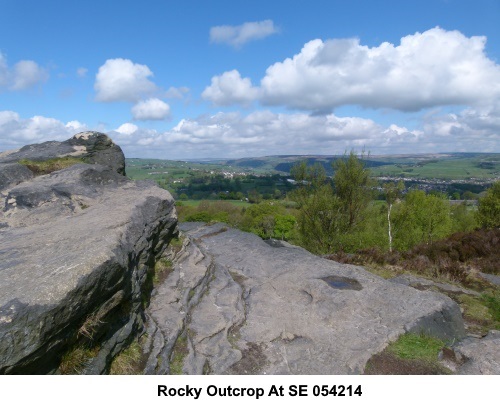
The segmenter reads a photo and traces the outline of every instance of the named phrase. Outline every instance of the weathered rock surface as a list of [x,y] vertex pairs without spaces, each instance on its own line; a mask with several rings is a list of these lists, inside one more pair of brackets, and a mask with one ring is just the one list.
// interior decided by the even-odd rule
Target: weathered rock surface
[[181,368],[186,374],[361,374],[368,360],[405,332],[424,332],[450,341],[464,337],[465,333],[459,308],[449,297],[430,291],[420,291],[404,285],[389,282],[358,267],[336,263],[313,255],[302,249],[278,242],[270,245],[254,235],[227,228],[222,225],[182,224],[181,228],[187,237],[182,255],[176,260],[175,269],[152,298],[149,316],[150,338],[145,347],[149,355],[147,373],[167,373],[171,367]]
[[42,176],[11,177],[1,194],[0,229],[0,373],[29,374],[59,372],[62,358],[68,359],[74,349],[89,347],[89,357],[80,365],[85,373],[102,373],[108,370],[110,361],[144,326],[144,307],[151,293],[151,274],[155,263],[176,231],[176,216],[173,199],[168,192],[149,182],[133,182],[124,177],[123,155],[107,136],[97,133],[83,133],[68,141],[29,146],[3,157],[0,166],[0,178],[6,166],[9,171],[17,158],[40,159],[74,153],[84,157],[95,164],[79,164]]
[[470,337],[465,339],[452,347],[444,357],[443,362],[448,367],[457,374],[472,375],[500,375],[500,331],[492,330],[486,337],[479,339]]
[[405,285],[421,290],[432,290],[444,293],[448,295],[461,295],[461,294],[479,297],[480,295],[478,292],[449,284],[436,282],[420,277],[415,276],[407,274],[402,274],[389,280],[392,282],[397,283]]
[[51,141],[40,144],[27,145],[18,150],[4,152],[0,154],[0,191],[6,188],[16,185],[33,177],[33,173],[25,166],[17,163],[22,160],[43,161],[50,159],[70,156],[83,159],[85,163],[92,164],[100,164],[110,168],[120,174],[125,175],[125,161],[123,153],[120,147],[114,143],[107,135],[99,132],[88,131],[77,134],[72,138],[63,142]]

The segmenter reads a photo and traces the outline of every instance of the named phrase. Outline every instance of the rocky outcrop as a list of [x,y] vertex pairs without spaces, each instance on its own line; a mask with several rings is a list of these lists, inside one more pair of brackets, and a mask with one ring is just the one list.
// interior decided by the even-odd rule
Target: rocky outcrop
[[500,374],[500,331],[496,330],[492,330],[482,339],[471,337],[466,338],[441,354],[442,358],[442,363],[456,373],[466,375],[496,375]]
[[281,242],[267,243],[254,235],[228,228],[223,225],[181,224],[186,237],[174,270],[153,296],[148,313],[149,338],[144,347],[149,356],[146,373],[181,372],[191,374],[361,374],[368,360],[405,332],[423,332],[450,341],[463,338],[465,334],[461,313],[457,304],[444,295],[429,291],[422,291],[400,284],[392,283],[355,266],[341,264],[315,256],[300,248]]
[[[176,231],[176,216],[173,199],[168,192],[149,182],[133,182],[124,177],[124,158],[120,149],[103,133],[85,132],[67,141],[28,146],[0,157],[0,179],[9,179],[2,182],[0,221],[0,373],[25,374],[64,372],[107,373],[111,359],[144,327],[144,309],[149,301],[152,285],[152,274],[155,263]],[[81,157],[86,164],[77,164],[52,173],[35,177],[26,166],[16,163],[22,159],[40,161],[68,155]]]
[[123,153],[120,147],[113,142],[108,136],[102,133],[91,131],[76,134],[73,138],[63,142],[51,141],[40,144],[27,145],[18,150],[9,151],[0,153],[0,191],[13,186],[34,177],[34,175],[27,166],[19,163],[25,161],[46,161],[50,159],[69,157],[81,159],[81,163],[96,164],[103,165],[120,174],[125,175],[125,161]]

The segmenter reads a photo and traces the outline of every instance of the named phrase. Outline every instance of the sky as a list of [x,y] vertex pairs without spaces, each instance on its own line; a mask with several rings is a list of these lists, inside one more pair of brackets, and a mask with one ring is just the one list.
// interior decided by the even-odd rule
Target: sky
[[293,154],[331,155],[364,150],[373,155],[458,152],[500,152],[500,0],[355,0],[149,1],[0,0],[0,151],[51,140],[65,140],[82,131],[93,130],[107,133],[124,150],[126,157],[174,159],[229,158]]

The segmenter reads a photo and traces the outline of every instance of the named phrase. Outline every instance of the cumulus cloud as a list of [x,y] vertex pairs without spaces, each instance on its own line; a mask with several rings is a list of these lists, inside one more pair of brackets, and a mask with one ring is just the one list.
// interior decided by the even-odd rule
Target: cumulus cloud
[[12,91],[18,91],[27,89],[32,87],[39,83],[45,82],[49,77],[48,72],[33,61],[29,60],[22,60],[18,62],[11,68],[9,68],[6,58],[0,53],[0,89],[5,88]]
[[240,74],[236,69],[231,71],[225,72],[221,75],[212,77],[210,86],[206,87],[202,94],[202,98],[211,101],[214,105],[225,106],[235,104],[247,105],[259,97],[259,89],[252,86],[251,80],[248,78],[242,78]]
[[139,128],[135,125],[131,123],[124,123],[115,130],[117,132],[124,135],[131,135],[136,132]]
[[[417,128],[407,128],[399,124],[383,125],[370,119],[355,117],[339,117],[334,114],[316,115],[301,113],[277,113],[270,111],[256,111],[245,115],[238,112],[221,112],[214,115],[181,120],[171,129],[164,132],[146,128],[127,122],[112,130],[100,129],[108,134],[121,146],[128,157],[146,157],[172,159],[212,157],[237,157],[281,154],[340,154],[352,148],[359,150],[364,148],[374,154],[434,152],[497,152],[500,144],[500,106],[497,104],[491,107],[467,108],[455,114],[444,114],[438,111],[427,114]],[[86,125],[77,121],[65,123],[53,118],[37,116],[25,119],[12,111],[0,111],[0,150],[14,149],[29,143],[67,139],[76,133],[87,129]]]
[[443,115],[436,111],[434,111],[424,117],[423,129],[430,146],[434,144],[441,144],[452,143],[449,147],[455,150],[468,151],[473,151],[480,150],[486,152],[498,152],[500,144],[500,102],[488,107],[472,108],[468,108],[456,114],[452,113]]
[[274,25],[273,20],[262,20],[264,21],[252,22],[247,22],[241,25],[235,26],[225,25],[212,27],[210,30],[210,41],[213,43],[225,43],[237,48],[250,41],[262,39],[278,32],[278,30]]
[[[481,36],[466,37],[458,31],[448,31],[437,27],[427,31],[403,37],[398,46],[387,42],[374,47],[363,46],[358,39],[313,40],[305,44],[300,53],[270,66],[258,87],[252,87],[248,78],[243,80],[237,70],[212,78],[212,83],[204,92],[205,97],[221,105],[245,102],[257,98],[265,105],[281,105],[289,108],[323,113],[327,113],[341,105],[357,105],[370,108],[387,108],[405,111],[416,111],[426,108],[447,105],[471,105],[488,104],[500,98],[500,66],[486,56],[485,49],[486,38]],[[247,96],[234,97],[236,90],[245,88]]]
[[96,100],[104,102],[123,101],[137,101],[143,97],[154,93],[158,90],[156,85],[149,79],[153,76],[153,72],[145,65],[137,64],[128,59],[109,59],[99,68],[94,85],[96,93]]
[[170,116],[170,106],[163,101],[157,98],[151,98],[149,99],[140,101],[133,106],[131,110],[134,120],[163,120]]
[[65,140],[80,132],[87,130],[85,125],[77,121],[72,121],[65,123],[54,118],[40,116],[36,116],[26,119],[20,117],[18,113],[11,111],[0,111],[0,150],[16,149],[26,144],[43,142],[51,140],[56,140],[60,141]]

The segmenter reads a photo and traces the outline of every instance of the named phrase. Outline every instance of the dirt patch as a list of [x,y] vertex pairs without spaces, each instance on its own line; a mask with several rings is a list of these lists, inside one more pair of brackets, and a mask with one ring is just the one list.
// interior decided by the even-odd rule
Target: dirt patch
[[242,359],[230,367],[229,374],[245,375],[254,374],[259,374],[260,370],[267,364],[267,358],[263,352],[263,344],[257,344],[253,342],[247,342],[247,348],[242,351]]
[[442,366],[415,359],[402,359],[391,353],[383,351],[384,352],[374,355],[367,364],[364,373],[366,375],[432,375],[451,374],[449,370]]
[[225,227],[222,227],[220,230],[205,234],[205,235],[200,236],[200,237],[195,239],[195,242],[199,243],[201,240],[209,238],[225,232],[229,229]]

